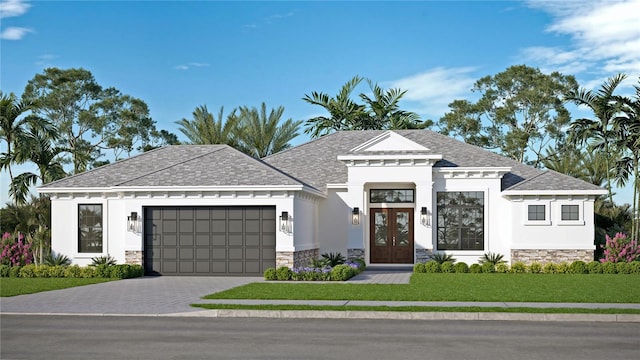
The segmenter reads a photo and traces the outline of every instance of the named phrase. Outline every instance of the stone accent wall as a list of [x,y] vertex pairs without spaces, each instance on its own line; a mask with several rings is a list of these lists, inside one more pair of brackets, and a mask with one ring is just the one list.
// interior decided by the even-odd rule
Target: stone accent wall
[[416,263],[423,263],[429,261],[432,257],[433,253],[432,249],[423,249],[417,248],[415,249],[416,259]]
[[285,266],[290,268],[303,266],[309,263],[311,258],[319,258],[319,251],[318,247],[313,249],[303,250],[294,252],[288,251],[276,252],[276,268],[278,267]]
[[347,259],[358,259],[365,260],[365,249],[355,248],[351,248],[353,249],[347,249]]
[[125,263],[131,265],[143,265],[143,251],[139,250],[126,250],[125,253]]
[[570,249],[511,249],[511,263],[521,261],[526,264],[530,264],[533,262],[537,262],[542,264],[551,263],[572,262],[578,260],[589,262],[594,260],[594,250]]

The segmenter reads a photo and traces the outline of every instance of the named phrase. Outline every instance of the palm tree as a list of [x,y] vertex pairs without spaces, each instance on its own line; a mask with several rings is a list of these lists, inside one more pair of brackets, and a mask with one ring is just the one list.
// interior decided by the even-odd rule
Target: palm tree
[[[616,119],[621,113],[621,106],[615,99],[614,92],[616,88],[626,77],[622,73],[608,79],[597,92],[583,89],[573,90],[568,94],[567,99],[579,105],[587,106],[593,113],[595,119],[588,119],[584,118],[575,120],[570,127],[569,141],[574,144],[581,144],[588,143],[590,148],[596,151],[603,152],[606,157],[606,167],[610,170],[611,155],[616,146],[612,143],[617,138]],[[607,188],[609,201],[613,203],[613,197],[610,174],[607,171]]]
[[182,119],[175,122],[179,126],[179,130],[187,137],[192,144],[197,144],[201,145],[208,144],[227,144],[235,147],[237,144],[236,135],[238,119],[235,114],[236,110],[233,110],[231,114],[227,116],[226,121],[223,119],[224,107],[221,107],[216,121],[205,105],[202,105],[193,110],[193,120]]
[[305,133],[310,134],[313,139],[330,133],[334,131],[347,130],[360,130],[359,126],[366,117],[365,106],[355,103],[350,97],[354,89],[362,82],[363,78],[356,76],[343,85],[340,91],[335,97],[331,97],[325,93],[321,92],[313,92],[309,95],[305,94],[303,100],[311,104],[320,106],[326,109],[329,113],[329,117],[323,116],[317,116],[306,121],[306,125]]
[[406,94],[407,90],[393,89],[384,90],[378,85],[367,79],[368,83],[373,95],[373,99],[365,94],[360,94],[361,99],[365,102],[369,115],[369,120],[367,125],[367,129],[413,129],[427,127],[428,123],[422,123],[418,114],[411,112],[399,109],[399,100]]
[[266,104],[262,102],[260,112],[256,107],[249,108],[245,106],[240,108],[237,138],[239,144],[238,148],[245,153],[257,158],[261,158],[284,150],[292,146],[288,143],[297,136],[302,121],[295,121],[288,119],[280,125],[280,120],[284,111],[284,107],[280,106],[274,110],[273,108],[267,116]]
[[10,177],[10,185],[12,188],[14,179],[11,166],[16,163],[14,148],[23,144],[23,139],[25,135],[25,128],[27,121],[27,117],[21,117],[32,108],[30,103],[18,101],[14,93],[12,93],[7,96],[0,91],[0,139],[7,143],[7,149],[5,153],[0,154],[0,169],[7,169]]

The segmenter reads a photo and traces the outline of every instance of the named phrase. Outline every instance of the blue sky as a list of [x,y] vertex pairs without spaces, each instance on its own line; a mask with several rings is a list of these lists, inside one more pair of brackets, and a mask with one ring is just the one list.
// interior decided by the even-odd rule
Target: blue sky
[[[0,90],[21,95],[27,82],[46,67],[82,67],[91,71],[100,85],[116,87],[124,93],[143,99],[149,106],[158,128],[170,130],[180,137],[174,121],[189,117],[196,107],[205,103],[214,114],[223,105],[227,113],[237,106],[257,106],[264,101],[268,107],[285,106],[284,117],[304,120],[324,113],[321,108],[305,103],[301,98],[312,91],[322,91],[334,95],[343,84],[355,75],[367,77],[385,87],[399,87],[408,91],[402,106],[436,122],[445,112],[453,99],[472,99],[471,86],[482,76],[496,74],[515,64],[535,66],[546,72],[557,71],[574,75],[582,86],[592,89],[620,71],[630,76],[620,91],[628,93],[640,75],[640,0],[618,1],[529,1],[314,2],[124,1],[40,1],[0,0]],[[1,173],[0,204],[7,201],[8,174]],[[630,189],[619,189],[616,202],[632,202]],[[298,144],[309,140],[304,134],[292,142]],[[590,115],[575,109],[574,117]],[[356,92],[367,92],[364,83]]]

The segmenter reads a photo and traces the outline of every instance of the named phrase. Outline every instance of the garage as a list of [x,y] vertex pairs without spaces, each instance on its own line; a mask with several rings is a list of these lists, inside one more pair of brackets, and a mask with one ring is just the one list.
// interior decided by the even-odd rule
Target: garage
[[261,276],[268,267],[275,267],[276,221],[276,212],[274,206],[218,207],[181,207],[144,207],[144,266],[146,275],[213,276]]

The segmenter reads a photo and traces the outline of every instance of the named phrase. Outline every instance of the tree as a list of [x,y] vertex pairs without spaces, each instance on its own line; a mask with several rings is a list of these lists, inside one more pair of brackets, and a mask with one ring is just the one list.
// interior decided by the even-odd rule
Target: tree
[[267,115],[266,104],[263,102],[259,111],[256,107],[249,108],[245,106],[239,108],[237,139],[239,149],[247,154],[257,158],[261,158],[288,149],[291,145],[288,143],[297,136],[302,121],[295,121],[290,118],[280,123],[282,115],[284,111],[284,107],[280,106],[271,110]]
[[[618,136],[616,125],[616,119],[621,113],[621,107],[620,103],[615,101],[614,92],[619,85],[627,76],[620,74],[608,79],[597,92],[581,88],[570,91],[566,98],[580,106],[587,106],[593,113],[595,119],[590,119],[584,118],[578,119],[571,123],[569,130],[569,142],[575,145],[581,146],[587,144],[589,151],[596,151],[600,152],[605,156],[606,168],[611,169],[611,158],[619,154],[616,147],[612,145]],[[611,176],[608,171],[606,174],[608,195],[609,201],[613,203],[613,195],[611,185]]]
[[22,116],[30,110],[31,103],[19,102],[13,93],[8,95],[0,93],[0,139],[6,142],[7,150],[0,155],[0,169],[7,169],[10,177],[10,187],[14,192],[13,185],[14,178],[11,166],[16,163],[14,151],[14,147],[19,147],[23,142],[25,135],[25,128],[27,121],[27,117]]
[[102,150],[113,150],[117,157],[122,152],[130,153],[134,148],[141,149],[155,129],[155,122],[149,117],[148,108],[143,101],[124,94],[112,87],[104,88],[97,83],[91,72],[81,68],[64,69],[48,68],[28,82],[22,97],[24,102],[34,103],[33,111],[51,122],[57,129],[59,133],[58,145],[68,154],[66,158],[73,164],[73,173],[79,173],[84,171],[103,155]]
[[[542,153],[545,148],[557,141],[562,141],[564,135],[563,128],[570,123],[570,115],[564,104],[563,98],[565,94],[578,86],[573,76],[566,76],[556,72],[545,74],[538,69],[522,65],[508,67],[505,71],[492,76],[486,76],[476,81],[472,90],[482,94],[478,101],[456,100],[449,104],[450,111],[438,121],[442,134],[451,135],[461,138],[466,142],[489,149],[497,150],[504,155],[523,163],[539,166],[543,157]],[[533,158],[529,159],[528,154],[534,154]]]
[[368,126],[373,129],[423,129],[432,125],[432,121],[422,122],[418,114],[408,111],[400,110],[399,103],[402,97],[406,94],[407,90],[402,90],[397,88],[393,89],[384,90],[377,84],[370,80],[367,81],[373,94],[373,99],[365,94],[360,94],[361,99],[365,102],[365,105],[368,110]]
[[224,111],[224,107],[220,107],[217,121],[212,114],[207,109],[206,105],[201,105],[194,110],[192,114],[192,119],[190,120],[184,118],[175,122],[179,127],[179,131],[183,133],[189,140],[191,144],[227,144],[237,148],[236,134],[238,125],[238,118],[236,115],[236,110],[234,110],[226,117],[226,122],[223,115]]

